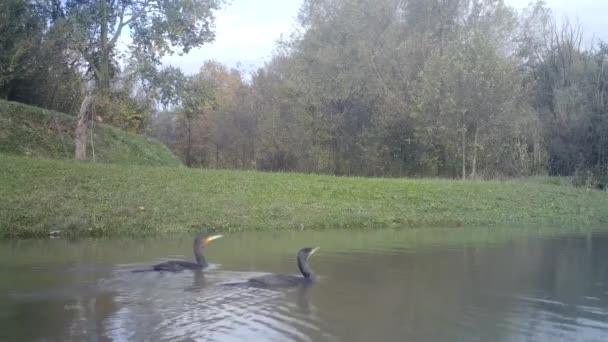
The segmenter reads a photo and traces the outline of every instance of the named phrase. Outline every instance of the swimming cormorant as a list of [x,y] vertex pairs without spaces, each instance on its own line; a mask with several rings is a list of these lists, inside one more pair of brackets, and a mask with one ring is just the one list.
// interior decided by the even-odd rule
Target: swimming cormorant
[[302,276],[297,275],[277,274],[270,274],[257,277],[251,278],[245,283],[239,283],[225,284],[228,285],[244,285],[259,288],[288,288],[312,285],[316,281],[316,276],[309,267],[308,261],[309,257],[317,251],[320,247],[313,248],[308,247],[300,249],[297,255],[297,264]]
[[165,262],[158,264],[152,266],[152,269],[135,270],[134,272],[153,271],[158,271],[179,272],[185,270],[201,270],[207,268],[208,264],[203,255],[203,248],[212,241],[222,237],[222,235],[213,235],[203,234],[196,237],[193,242],[193,252],[196,262],[184,261],[180,261],[178,260]]

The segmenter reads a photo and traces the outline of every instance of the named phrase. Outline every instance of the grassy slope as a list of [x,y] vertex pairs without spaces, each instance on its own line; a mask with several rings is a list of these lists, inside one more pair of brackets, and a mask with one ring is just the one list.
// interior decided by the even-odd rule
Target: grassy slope
[[[74,148],[74,131],[76,123],[76,118],[63,114],[17,103],[0,100],[0,153],[16,155],[25,155],[36,157],[59,159],[72,159]],[[181,164],[167,148],[157,141],[146,137],[125,132],[106,125],[97,125],[95,131],[95,153],[97,161],[124,164],[133,164],[163,166],[177,166]]]
[[62,230],[64,234],[141,235],[150,233],[184,231],[194,224],[205,224],[221,229],[239,230],[344,227],[388,227],[486,225],[542,225],[595,226],[608,224],[608,193],[582,190],[567,186],[517,181],[469,182],[442,180],[383,179],[350,178],[294,174],[275,174],[252,172],[201,170],[178,168],[82,163],[71,161],[34,160],[0,155],[0,236],[44,235],[51,230]]

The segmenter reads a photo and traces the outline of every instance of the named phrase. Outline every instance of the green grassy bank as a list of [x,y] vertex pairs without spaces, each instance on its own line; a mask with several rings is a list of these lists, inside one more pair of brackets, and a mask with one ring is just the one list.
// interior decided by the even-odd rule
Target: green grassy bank
[[[6,154],[57,159],[73,159],[74,147],[74,134],[77,118],[60,113],[18,103],[0,100],[0,153]],[[132,134],[107,125],[99,124],[95,127],[94,143],[96,160],[101,162],[158,166],[177,166],[181,164],[166,147],[159,142],[141,135]],[[92,155],[91,144],[88,148],[88,154]]]
[[608,225],[608,193],[587,190],[544,182],[511,181],[471,182],[444,180],[384,179],[352,178],[294,174],[275,174],[254,172],[203,170],[180,168],[84,163],[71,161],[37,160],[0,154],[0,237],[47,235],[49,231],[60,230],[63,235],[143,235],[167,232],[187,231],[193,225],[202,224],[228,230],[352,228],[485,226],[558,225],[591,227]]

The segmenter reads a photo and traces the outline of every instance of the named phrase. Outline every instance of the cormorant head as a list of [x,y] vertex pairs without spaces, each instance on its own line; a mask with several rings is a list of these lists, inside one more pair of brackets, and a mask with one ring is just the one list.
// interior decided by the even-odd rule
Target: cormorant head
[[207,267],[207,263],[203,255],[203,248],[207,245],[212,241],[222,237],[222,235],[217,235],[201,234],[194,239],[193,244],[193,252],[196,259],[197,263],[203,267]]
[[305,247],[300,250],[298,254],[302,256],[305,259],[307,259],[319,249],[319,247]]
[[313,254],[320,248],[318,247],[306,247],[299,250],[297,257],[297,261],[298,267],[303,276],[306,278],[314,277],[314,276],[308,265],[308,258]]

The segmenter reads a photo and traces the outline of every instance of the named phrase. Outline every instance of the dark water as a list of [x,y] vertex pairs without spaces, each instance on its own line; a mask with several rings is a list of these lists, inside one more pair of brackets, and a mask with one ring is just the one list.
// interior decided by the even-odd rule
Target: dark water
[[[171,258],[190,258],[191,241],[189,236],[138,240],[33,240],[0,242],[0,341],[200,340],[205,341],[585,341],[608,341],[608,234],[600,232],[569,232],[475,229],[434,230],[297,232],[244,234],[228,234],[205,249],[208,259],[214,263],[212,271],[203,273],[184,272],[179,274],[131,273],[132,268]],[[311,259],[312,268],[321,276],[319,283],[311,289],[280,291],[226,287],[222,283],[241,280],[261,272],[294,272],[296,249],[306,245],[322,247]]]

